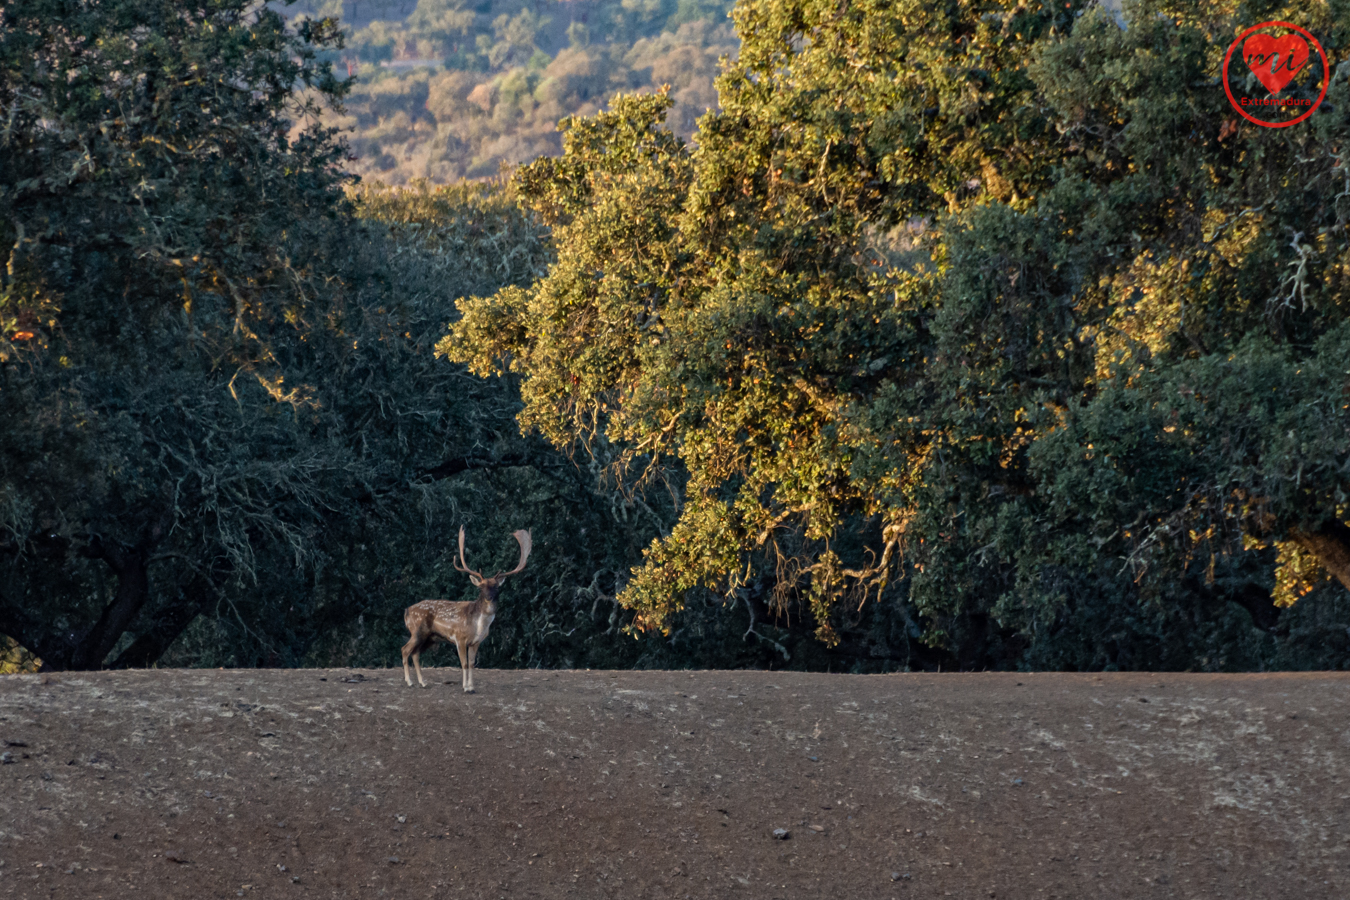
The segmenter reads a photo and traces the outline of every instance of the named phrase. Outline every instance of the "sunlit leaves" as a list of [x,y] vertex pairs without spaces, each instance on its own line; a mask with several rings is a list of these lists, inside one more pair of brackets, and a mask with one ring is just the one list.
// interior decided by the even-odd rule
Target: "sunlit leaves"
[[[525,169],[517,184],[558,235],[558,264],[533,288],[470,305],[452,340],[471,358],[465,335],[509,335],[511,367],[525,376],[523,421],[564,445],[602,434],[623,464],[673,456],[687,474],[681,523],[651,549],[623,596],[655,628],[697,588],[739,597],[751,585],[773,584],[774,600],[810,610],[826,641],[837,639],[842,602],[877,589],[925,616],[930,639],[993,665],[1016,656],[1072,666],[1134,661],[1175,616],[1219,616],[1234,597],[1267,629],[1274,555],[1242,552],[1242,535],[1277,541],[1344,517],[1346,406],[1342,401],[1349,203],[1343,201],[1346,84],[1332,86],[1329,109],[1300,130],[1237,127],[1212,74],[1247,7],[1216,2],[1198,10],[1148,2],[1127,8],[1129,27],[1095,4],[762,1],[737,6],[743,53],[718,81],[720,108],[702,120],[694,151],[658,149],[657,110],[627,106],[623,117],[573,122],[565,157]],[[1156,658],[1188,666],[1200,644],[1174,634]],[[1311,4],[1288,10],[1318,29],[1343,28]]]

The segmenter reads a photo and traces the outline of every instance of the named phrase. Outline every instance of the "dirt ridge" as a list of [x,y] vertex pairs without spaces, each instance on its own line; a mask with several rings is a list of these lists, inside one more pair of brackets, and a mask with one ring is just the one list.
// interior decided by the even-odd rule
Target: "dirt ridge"
[[1128,674],[975,674],[852,676],[768,672],[708,672],[480,670],[477,695],[462,694],[457,669],[427,669],[431,689],[407,689],[398,670],[165,670],[0,676],[0,897],[334,897],[673,898],[1190,897],[1344,898],[1350,889],[1350,676],[1336,673],[1254,675]]

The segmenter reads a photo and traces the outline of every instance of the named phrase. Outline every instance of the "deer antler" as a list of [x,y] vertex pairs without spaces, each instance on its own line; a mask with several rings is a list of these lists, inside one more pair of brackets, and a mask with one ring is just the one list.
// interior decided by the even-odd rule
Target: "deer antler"
[[454,563],[455,568],[460,571],[468,574],[473,578],[480,580],[484,577],[478,572],[468,568],[464,558],[465,548],[465,529],[462,525],[459,530],[458,541],[459,556],[458,561]]
[[532,541],[531,532],[527,530],[516,530],[513,535],[520,545],[521,549],[521,553],[518,565],[514,569],[507,572],[501,572],[494,576],[494,580],[518,573],[524,569],[532,548]]

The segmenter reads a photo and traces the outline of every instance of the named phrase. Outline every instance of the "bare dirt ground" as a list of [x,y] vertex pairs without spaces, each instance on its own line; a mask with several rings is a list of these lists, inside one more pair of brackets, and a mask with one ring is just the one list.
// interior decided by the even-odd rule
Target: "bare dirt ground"
[[1346,898],[1350,891],[1350,677],[1332,674],[1239,676],[1010,674],[853,676],[749,672],[479,671],[477,695],[461,694],[457,669],[431,669],[431,689],[407,689],[393,670],[182,670],[0,677],[0,898],[727,898]]

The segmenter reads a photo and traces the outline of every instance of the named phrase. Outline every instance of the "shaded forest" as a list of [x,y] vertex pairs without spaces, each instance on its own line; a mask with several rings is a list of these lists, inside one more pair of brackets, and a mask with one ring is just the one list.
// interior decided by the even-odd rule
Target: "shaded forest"
[[[692,6],[468,6],[347,4],[348,29],[315,3],[296,16],[245,1],[17,0],[0,9],[0,247],[0,665],[49,667],[385,665],[396,661],[408,603],[474,594],[451,560],[460,524],[476,569],[514,561],[513,529],[533,529],[535,554],[505,591],[482,666],[785,667],[819,670],[1344,668],[1350,661],[1350,293],[1350,98],[1345,4],[1127,3],[1119,16],[1090,3],[748,1],[732,10],[736,37]],[[1311,69],[1287,91],[1326,100],[1305,123],[1265,129],[1234,114],[1218,71],[1233,35],[1272,17],[1301,22],[1328,48],[1332,78]],[[733,48],[709,113],[703,86],[610,94],[657,84],[659,52],[712,76],[711,46]],[[386,145],[371,91],[399,102],[426,87]],[[560,95],[563,68],[604,59],[593,87]],[[462,78],[439,96],[473,106],[443,132],[432,89]],[[352,150],[374,166],[400,186],[352,179]],[[524,162],[506,182],[427,183],[493,173],[500,162]],[[1230,87],[1253,91],[1251,72],[1233,70]],[[439,70],[379,65],[440,58]]]

